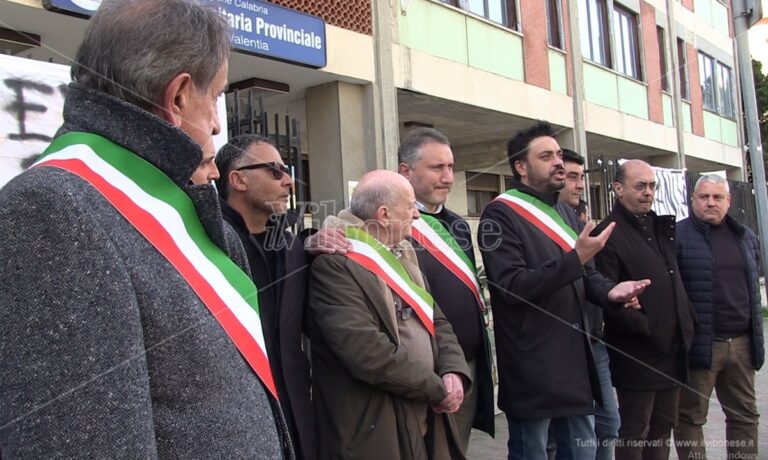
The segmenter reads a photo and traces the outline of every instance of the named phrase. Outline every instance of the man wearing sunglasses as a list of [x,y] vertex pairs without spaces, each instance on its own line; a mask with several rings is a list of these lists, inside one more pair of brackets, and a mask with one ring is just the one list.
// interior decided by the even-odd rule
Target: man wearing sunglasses
[[269,357],[279,396],[298,458],[316,459],[315,436],[315,422],[310,395],[311,380],[309,363],[302,347],[302,332],[305,321],[305,296],[308,272],[308,259],[301,240],[286,230],[289,224],[287,210],[293,181],[290,168],[285,165],[277,149],[268,139],[255,135],[242,135],[233,138],[219,150],[215,161],[220,174],[215,183],[222,199],[221,207],[224,218],[235,229],[245,248],[253,279],[258,289],[260,315]]

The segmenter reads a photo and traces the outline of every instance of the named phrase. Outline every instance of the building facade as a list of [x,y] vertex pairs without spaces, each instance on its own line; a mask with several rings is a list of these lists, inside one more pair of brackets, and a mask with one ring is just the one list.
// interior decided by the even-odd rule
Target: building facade
[[[233,53],[228,75],[232,89],[226,100],[230,133],[256,131],[271,123],[271,133],[294,123],[294,147],[303,159],[302,183],[308,184],[302,195],[317,203],[311,210],[318,220],[347,203],[351,187],[365,171],[376,168],[395,169],[398,139],[412,126],[434,126],[451,139],[456,161],[456,184],[448,205],[468,217],[478,216],[487,202],[504,189],[511,173],[506,160],[506,142],[514,131],[542,118],[559,128],[561,144],[587,155],[593,212],[598,216],[607,208],[605,194],[609,181],[605,167],[622,158],[642,158],[655,166],[685,168],[691,171],[725,171],[729,178],[743,180],[744,162],[738,70],[736,64],[730,4],[719,0],[349,0],[207,0],[214,4],[239,4],[246,12],[230,22],[256,21],[257,8],[283,7],[323,20],[325,64],[319,67],[255,50]],[[0,0],[0,51],[35,60],[66,64],[78,47],[87,19],[49,10],[42,0]]]

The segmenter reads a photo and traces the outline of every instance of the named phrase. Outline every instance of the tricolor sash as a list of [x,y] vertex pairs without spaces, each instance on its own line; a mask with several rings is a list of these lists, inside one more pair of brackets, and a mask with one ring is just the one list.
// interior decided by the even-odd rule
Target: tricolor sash
[[257,288],[252,281],[207,235],[187,194],[158,169],[133,153],[100,136],[86,133],[68,133],[56,139],[33,167],[56,167],[70,172],[80,177],[97,189],[112,206],[167,259],[191,287],[221,325],[248,363],[271,393],[277,398],[277,392],[268,359],[259,312]]
[[434,336],[433,308],[434,302],[432,297],[426,290],[415,283],[401,263],[390,251],[368,233],[361,229],[348,227],[345,234],[352,244],[352,249],[347,252],[346,256],[358,263],[368,270],[382,279],[386,285],[396,292],[414,311],[430,334]]
[[519,191],[515,189],[511,189],[500,195],[495,199],[507,205],[523,218],[541,231],[566,252],[573,250],[575,242],[578,237],[574,230],[568,226],[554,208],[543,201],[531,195]]
[[466,286],[472,293],[476,299],[481,310],[485,311],[485,304],[482,297],[475,267],[453,236],[437,218],[422,213],[419,218],[412,223],[412,237]]

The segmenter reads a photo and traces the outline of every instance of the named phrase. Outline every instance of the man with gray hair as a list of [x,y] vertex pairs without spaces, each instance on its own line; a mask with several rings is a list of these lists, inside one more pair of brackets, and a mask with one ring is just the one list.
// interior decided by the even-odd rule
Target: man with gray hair
[[227,85],[230,30],[219,12],[190,0],[105,0],[89,23],[74,64],[63,115],[64,122],[52,144],[34,166],[7,184],[0,193],[0,321],[4,328],[0,341],[0,456],[7,458],[189,458],[274,458],[293,457],[275,391],[260,327],[256,290],[246,273],[229,258],[244,260],[243,248],[222,223],[216,191],[204,177],[189,181],[203,159],[202,149],[220,129],[215,102]]
[[706,458],[705,443],[702,427],[706,422],[710,397],[714,388],[725,415],[728,458],[758,459],[758,417],[755,389],[755,371],[764,363],[764,347],[759,276],[759,244],[754,232],[728,215],[730,196],[727,179],[717,175],[708,174],[700,177],[694,187],[691,205],[692,216],[678,223],[676,231],[677,260],[685,288],[697,314],[693,342],[689,355],[689,386],[681,390],[677,425],[674,434],[679,458]]
[[460,409],[455,416],[462,449],[466,452],[473,426],[494,436],[494,401],[490,344],[483,314],[485,305],[478,281],[470,227],[465,220],[445,206],[454,181],[454,158],[448,139],[438,130],[431,128],[418,128],[409,132],[398,149],[398,171],[412,184],[421,218],[414,222],[411,241],[418,256],[420,266],[431,287],[430,292],[452,326],[470,370],[474,384],[467,393]]
[[319,458],[388,459],[465,458],[457,443],[452,416],[458,409],[471,382],[466,362],[450,325],[428,292],[413,249],[407,240],[413,220],[419,217],[413,190],[406,179],[394,172],[377,170],[363,176],[351,197],[350,208],[327,220],[324,226],[343,229],[353,246],[346,254],[321,254],[312,265],[310,279],[310,337],[312,341],[313,395],[318,421]]

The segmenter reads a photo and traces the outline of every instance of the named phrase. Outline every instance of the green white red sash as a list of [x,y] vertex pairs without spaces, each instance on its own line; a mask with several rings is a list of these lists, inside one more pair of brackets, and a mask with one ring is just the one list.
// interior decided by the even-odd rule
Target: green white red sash
[[434,302],[432,296],[423,288],[413,282],[410,276],[399,260],[377,240],[363,230],[349,226],[346,230],[346,235],[352,244],[352,249],[345,255],[379,277],[407,303],[414,311],[430,334],[434,336],[433,308]]
[[431,255],[441,263],[469,289],[475,297],[481,310],[485,311],[485,304],[481,294],[477,276],[476,268],[450,232],[446,229],[440,221],[432,216],[421,214],[420,218],[414,221],[412,225],[412,238],[428,251]]
[[82,178],[99,191],[178,271],[218,321],[269,391],[277,398],[277,393],[268,358],[259,313],[257,288],[249,277],[219,248],[210,240],[198,218],[192,202],[186,194],[158,169],[133,153],[100,136],[84,133],[69,133],[56,139],[34,166],[39,167],[47,166],[61,168]]
[[519,215],[540,230],[567,253],[575,247],[575,242],[578,237],[573,229],[567,225],[554,208],[543,201],[533,196],[519,191],[514,188],[500,195],[495,199],[504,203],[510,207]]

